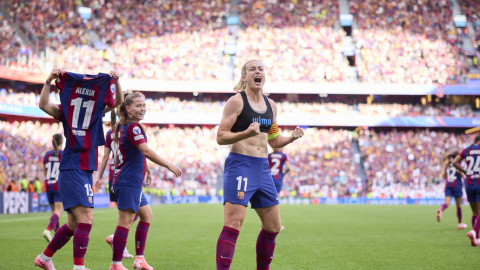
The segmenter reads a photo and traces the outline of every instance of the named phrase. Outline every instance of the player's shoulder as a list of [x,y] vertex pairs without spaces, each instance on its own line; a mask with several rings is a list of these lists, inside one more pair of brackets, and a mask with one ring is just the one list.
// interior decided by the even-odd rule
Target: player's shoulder
[[128,124],[128,131],[133,133],[135,135],[139,135],[143,133],[144,133],[142,126],[138,123],[137,122],[133,122]]

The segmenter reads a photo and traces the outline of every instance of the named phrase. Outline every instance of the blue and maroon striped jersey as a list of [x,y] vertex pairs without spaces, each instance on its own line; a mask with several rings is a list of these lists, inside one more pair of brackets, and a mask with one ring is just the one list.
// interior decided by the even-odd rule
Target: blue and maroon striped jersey
[[139,145],[147,142],[147,137],[139,123],[134,122],[120,127],[118,136],[119,140],[117,153],[119,162],[115,172],[115,178],[113,184],[140,188],[142,187],[146,172],[146,158],[137,147]]
[[479,158],[480,150],[480,144],[472,144],[472,145],[464,149],[459,155],[466,160],[467,166],[466,173],[467,179],[466,177],[467,183],[468,185],[475,184],[480,184],[480,156]]
[[57,119],[63,123],[64,131],[66,139],[66,145],[60,166],[60,170],[69,169],[92,170],[97,170],[98,151],[97,147],[105,144],[102,118],[104,114],[105,106],[113,107],[115,104],[115,82],[114,78],[107,74],[101,73],[97,75],[86,75],[66,72],[56,80],[56,85],[60,90],[60,103],[59,107],[61,114]]
[[268,158],[272,177],[275,179],[283,179],[284,175],[283,170],[285,163],[288,160],[286,155],[282,152],[273,152],[268,155]]
[[44,165],[47,171],[46,174],[45,179],[46,187],[46,191],[58,191],[58,182],[59,168],[60,162],[62,158],[63,152],[62,150],[59,150],[59,154],[57,157],[54,150],[50,150],[45,154],[44,159]]
[[462,182],[461,175],[453,165],[454,164],[450,164],[450,166],[446,169],[447,177],[446,187],[458,187],[462,188]]

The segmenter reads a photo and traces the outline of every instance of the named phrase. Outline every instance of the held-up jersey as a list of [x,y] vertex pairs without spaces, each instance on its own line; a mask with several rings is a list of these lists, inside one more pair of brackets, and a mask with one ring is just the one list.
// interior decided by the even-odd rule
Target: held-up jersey
[[446,187],[457,187],[462,188],[462,182],[461,175],[453,165],[454,164],[450,164],[446,171],[447,173],[447,178]]
[[479,158],[480,150],[480,143],[479,145],[475,144],[472,144],[472,145],[464,149],[459,155],[463,158],[464,158],[467,164],[466,175],[467,176],[466,180],[468,185],[476,184],[480,184],[480,156]]
[[66,139],[66,145],[60,166],[60,170],[70,169],[91,170],[97,170],[97,160],[98,156],[97,147],[105,144],[102,119],[104,112],[105,106],[113,107],[115,104],[115,80],[107,74],[101,73],[97,75],[86,75],[66,72],[56,80],[56,85],[60,90],[60,99],[61,103],[59,107],[61,114],[57,119],[62,122]]
[[288,160],[286,155],[282,152],[273,152],[275,153],[271,153],[268,155],[268,159],[271,171],[271,174],[274,180],[282,180],[284,176],[283,169],[286,161]]
[[46,185],[46,191],[58,191],[58,182],[59,168],[60,162],[62,158],[63,152],[63,150],[59,150],[59,156],[56,156],[54,150],[50,150],[45,154],[44,159],[44,165],[46,169],[47,170],[45,179]]
[[142,187],[146,172],[146,167],[147,165],[146,158],[137,147],[139,144],[147,142],[147,138],[140,124],[134,122],[120,127],[119,132],[119,139],[117,152],[119,163],[115,170],[115,178],[113,184],[118,185],[129,186],[138,188]]

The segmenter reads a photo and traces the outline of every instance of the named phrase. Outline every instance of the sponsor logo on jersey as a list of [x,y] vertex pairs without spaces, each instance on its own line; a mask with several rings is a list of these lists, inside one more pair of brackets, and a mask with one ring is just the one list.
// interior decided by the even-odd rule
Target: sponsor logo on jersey
[[132,130],[135,135],[139,135],[142,134],[140,127],[137,126],[132,129],[134,130]]
[[144,138],[143,135],[138,135],[134,137],[135,142],[136,141]]
[[272,119],[269,119],[261,118],[259,115],[258,118],[252,118],[252,123],[255,122],[260,123],[258,124],[264,125],[268,127],[269,126],[271,126]]
[[240,191],[238,191],[237,197],[240,199],[244,199],[244,192]]
[[72,132],[73,135],[78,136],[85,136],[86,134],[87,133],[83,130],[77,130],[73,129]]

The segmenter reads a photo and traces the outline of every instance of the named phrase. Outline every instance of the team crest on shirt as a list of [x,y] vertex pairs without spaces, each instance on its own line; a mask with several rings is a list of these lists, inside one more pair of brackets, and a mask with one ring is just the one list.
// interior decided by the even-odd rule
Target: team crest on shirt
[[140,135],[142,133],[140,127],[137,126],[132,129],[134,130],[132,130],[135,135]]
[[114,94],[115,94],[116,88],[115,84],[112,84],[110,87],[111,92]]
[[238,191],[237,197],[240,199],[244,199],[244,192],[240,191]]

